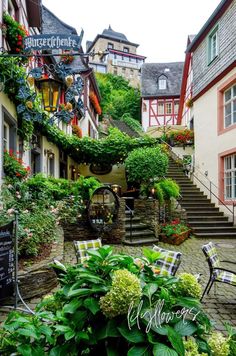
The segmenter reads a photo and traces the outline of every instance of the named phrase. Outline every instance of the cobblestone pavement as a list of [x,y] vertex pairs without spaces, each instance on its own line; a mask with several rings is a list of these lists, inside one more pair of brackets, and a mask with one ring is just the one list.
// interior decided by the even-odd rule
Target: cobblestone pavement
[[[236,327],[236,288],[222,283],[218,283],[215,288],[213,286],[209,295],[204,297],[203,304],[203,308],[214,323],[215,328],[224,332],[226,323]],[[208,242],[208,240],[191,238],[186,241],[180,246],[175,246],[162,243],[158,243],[159,246],[170,250],[180,251],[182,254],[182,261],[177,274],[183,272],[189,272],[194,274],[198,273],[202,273],[201,282],[203,289],[208,281],[209,273],[209,269],[201,248],[202,245]],[[230,240],[220,240],[214,239],[214,243],[217,244],[217,250],[221,261],[222,260],[236,261],[236,241]],[[114,252],[123,253],[137,257],[142,255],[142,247],[133,247],[121,245],[113,245]],[[64,251],[64,263],[76,263],[76,259],[72,242],[65,242]],[[35,298],[29,302],[29,306],[33,309],[40,300],[40,298]],[[5,315],[0,313],[0,322],[4,319]],[[232,269],[232,265],[226,265],[223,267]],[[235,266],[235,273],[236,271],[236,264]]]

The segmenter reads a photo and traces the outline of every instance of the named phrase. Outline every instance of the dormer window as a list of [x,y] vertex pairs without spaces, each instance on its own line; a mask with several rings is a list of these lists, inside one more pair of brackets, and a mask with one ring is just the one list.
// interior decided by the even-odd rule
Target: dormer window
[[166,76],[163,75],[159,77],[158,82],[159,90],[166,90],[167,88],[167,80]]

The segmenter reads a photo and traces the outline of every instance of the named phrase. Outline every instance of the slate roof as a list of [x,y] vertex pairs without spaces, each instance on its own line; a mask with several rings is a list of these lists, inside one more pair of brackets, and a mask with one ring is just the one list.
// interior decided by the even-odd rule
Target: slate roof
[[111,27],[110,24],[108,28],[109,29],[104,29],[102,33],[103,34],[97,34],[94,40],[92,41],[87,41],[87,51],[90,51],[99,38],[105,38],[109,40],[109,39],[115,41],[121,42],[125,44],[131,45],[137,47],[140,45],[129,41],[125,35],[119,32],[114,31]]
[[126,41],[128,41],[127,37],[123,34],[115,31],[113,30],[112,29],[110,25],[109,24],[109,28],[108,29],[104,29],[102,33],[102,35],[103,35],[112,39]]
[[47,34],[72,34],[76,35],[78,34],[75,28],[71,26],[70,26],[62,21],[55,15],[49,10],[44,6],[42,6],[42,33]]
[[133,137],[140,137],[140,135],[126,124],[125,122],[118,120],[110,119],[111,126],[118,128],[121,132],[126,133],[128,136]]
[[[74,27],[70,26],[62,21],[60,19],[44,6],[42,6],[42,33],[45,34],[66,34],[79,35]],[[73,61],[70,65],[71,68],[73,68],[74,72],[77,73],[89,70],[89,68],[83,61],[80,56],[75,56]],[[58,61],[60,57],[55,57],[56,61]],[[83,53],[82,46],[79,52]],[[55,52],[58,53],[57,49]]]
[[[157,97],[176,96],[180,96],[182,78],[184,62],[174,62],[170,63],[144,63],[141,68],[141,97]],[[166,77],[167,81],[167,86],[165,90],[159,90],[158,80],[160,76]]]

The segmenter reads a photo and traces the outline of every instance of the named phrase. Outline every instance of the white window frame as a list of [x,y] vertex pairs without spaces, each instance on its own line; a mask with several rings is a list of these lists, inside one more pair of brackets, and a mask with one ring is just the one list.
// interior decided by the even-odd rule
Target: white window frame
[[175,101],[174,104],[174,114],[176,114],[177,116],[179,109],[179,102]]
[[165,111],[164,106],[164,102],[158,102],[158,107],[157,112],[158,110],[158,115],[164,115],[165,113],[164,109]]
[[159,86],[159,90],[166,90],[167,86],[167,82],[166,78],[159,78],[158,82]]
[[236,200],[236,154],[234,154],[224,157],[224,194],[225,200],[232,200],[230,199]]
[[218,24],[211,32],[208,37],[208,59],[209,65],[217,56],[218,58],[219,52],[219,41],[218,28]]
[[[170,102],[166,102],[165,105],[165,113],[166,115],[170,115],[173,114],[172,102],[168,101]],[[170,111],[169,109],[170,107]]]
[[[4,121],[3,126],[3,144],[4,150],[5,150],[9,151],[10,145],[10,127],[8,123]],[[5,134],[6,132],[6,136]]]
[[[231,126],[236,124],[236,82],[235,84],[231,86],[231,87],[224,91],[224,128],[227,128]],[[226,100],[226,93],[227,93],[230,92],[230,99]],[[230,111],[226,116],[226,113],[227,109],[231,109],[228,111]],[[235,108],[234,106],[235,104]]]

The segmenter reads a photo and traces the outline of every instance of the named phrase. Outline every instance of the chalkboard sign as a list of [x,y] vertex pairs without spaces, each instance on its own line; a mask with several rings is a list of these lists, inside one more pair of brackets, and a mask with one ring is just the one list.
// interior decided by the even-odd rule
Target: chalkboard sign
[[2,300],[13,295],[14,286],[13,279],[14,259],[14,255],[13,232],[13,228],[14,224],[12,222],[8,224],[0,227],[0,300]]

